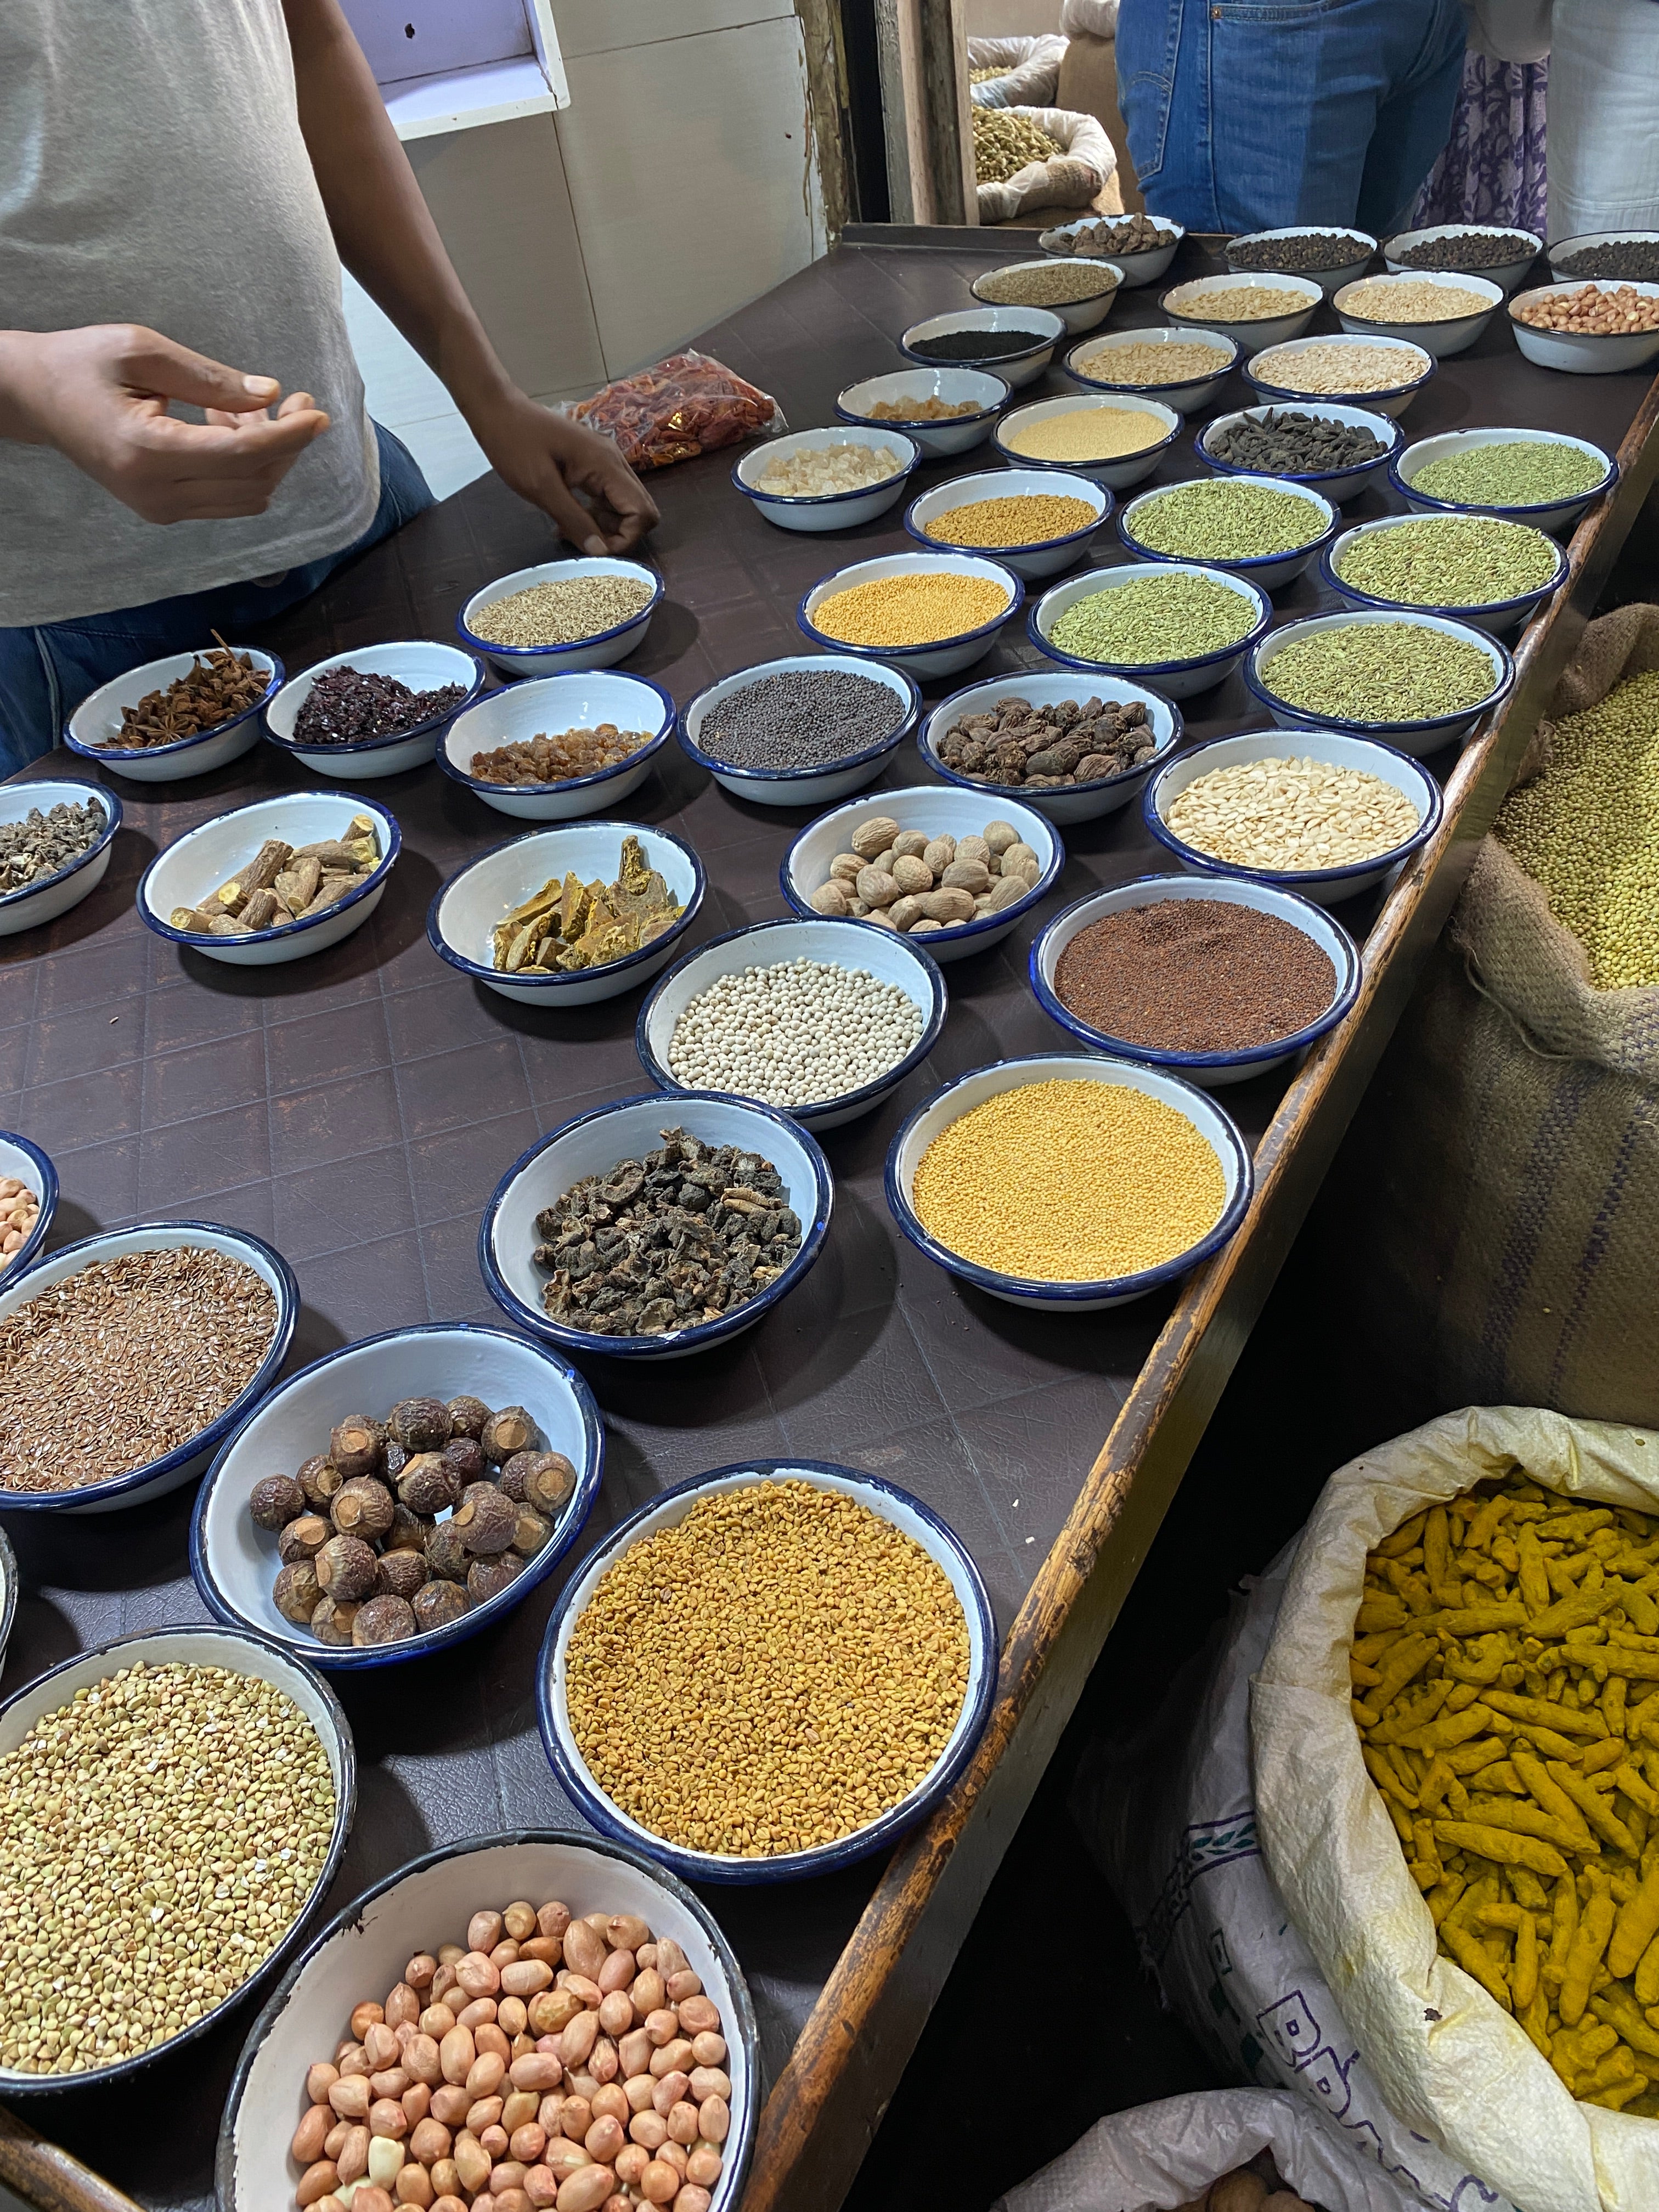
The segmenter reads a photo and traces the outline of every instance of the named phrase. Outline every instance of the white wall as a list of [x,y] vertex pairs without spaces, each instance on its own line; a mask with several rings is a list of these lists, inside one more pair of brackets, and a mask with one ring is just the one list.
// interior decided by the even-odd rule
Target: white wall
[[966,33],[969,37],[1030,36],[1058,32],[1060,0],[966,0]]

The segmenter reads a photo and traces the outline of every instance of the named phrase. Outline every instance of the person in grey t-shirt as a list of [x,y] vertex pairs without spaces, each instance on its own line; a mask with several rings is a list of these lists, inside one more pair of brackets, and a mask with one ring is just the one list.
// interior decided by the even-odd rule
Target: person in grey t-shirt
[[337,0],[0,0],[0,775],[51,749],[67,715],[96,686],[144,661],[247,632],[315,589],[344,560],[432,504],[430,491],[407,449],[368,418],[340,306],[342,260],[442,380],[496,472],[585,553],[626,552],[658,520],[654,503],[610,442],[528,399],[498,361],[456,275]]

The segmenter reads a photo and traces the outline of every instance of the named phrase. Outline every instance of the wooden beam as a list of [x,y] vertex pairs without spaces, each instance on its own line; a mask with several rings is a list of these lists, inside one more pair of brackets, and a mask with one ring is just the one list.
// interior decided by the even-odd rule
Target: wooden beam
[[963,0],[874,0],[891,222],[920,225],[974,225],[977,222]]
[[796,13],[802,28],[807,86],[807,118],[816,156],[828,243],[833,244],[854,213],[853,168],[847,73],[837,0],[795,0]]

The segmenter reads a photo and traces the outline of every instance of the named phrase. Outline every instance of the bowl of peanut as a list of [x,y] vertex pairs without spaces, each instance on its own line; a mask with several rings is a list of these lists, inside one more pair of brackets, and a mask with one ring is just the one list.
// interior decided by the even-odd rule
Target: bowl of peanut
[[618,2202],[684,2212],[729,2212],[741,2194],[761,2097],[757,2022],[741,1968],[714,1917],[678,1877],[630,1848],[582,1833],[536,1829],[466,1839],[420,1856],[356,1898],[289,1969],[249,2033],[227,2100],[215,2165],[218,2212],[392,2212],[398,2207],[511,2212],[593,2212]]
[[0,1130],[0,1276],[15,1279],[27,1268],[40,1249],[50,1229],[58,1200],[59,1182],[49,1155],[19,1133]]

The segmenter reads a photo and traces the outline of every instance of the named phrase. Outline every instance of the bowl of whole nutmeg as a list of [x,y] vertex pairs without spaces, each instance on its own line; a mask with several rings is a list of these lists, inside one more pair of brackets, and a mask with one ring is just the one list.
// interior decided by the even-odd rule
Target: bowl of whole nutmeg
[[604,1451],[599,1413],[584,1380],[553,1351],[495,1328],[455,1323],[408,1328],[362,1340],[301,1370],[264,1401],[215,1459],[198,1498],[191,1532],[191,1569],[206,1604],[220,1621],[253,1629],[324,1669],[361,1669],[427,1654],[462,1640],[511,1609],[550,1573],[581,1532],[601,1482]]

